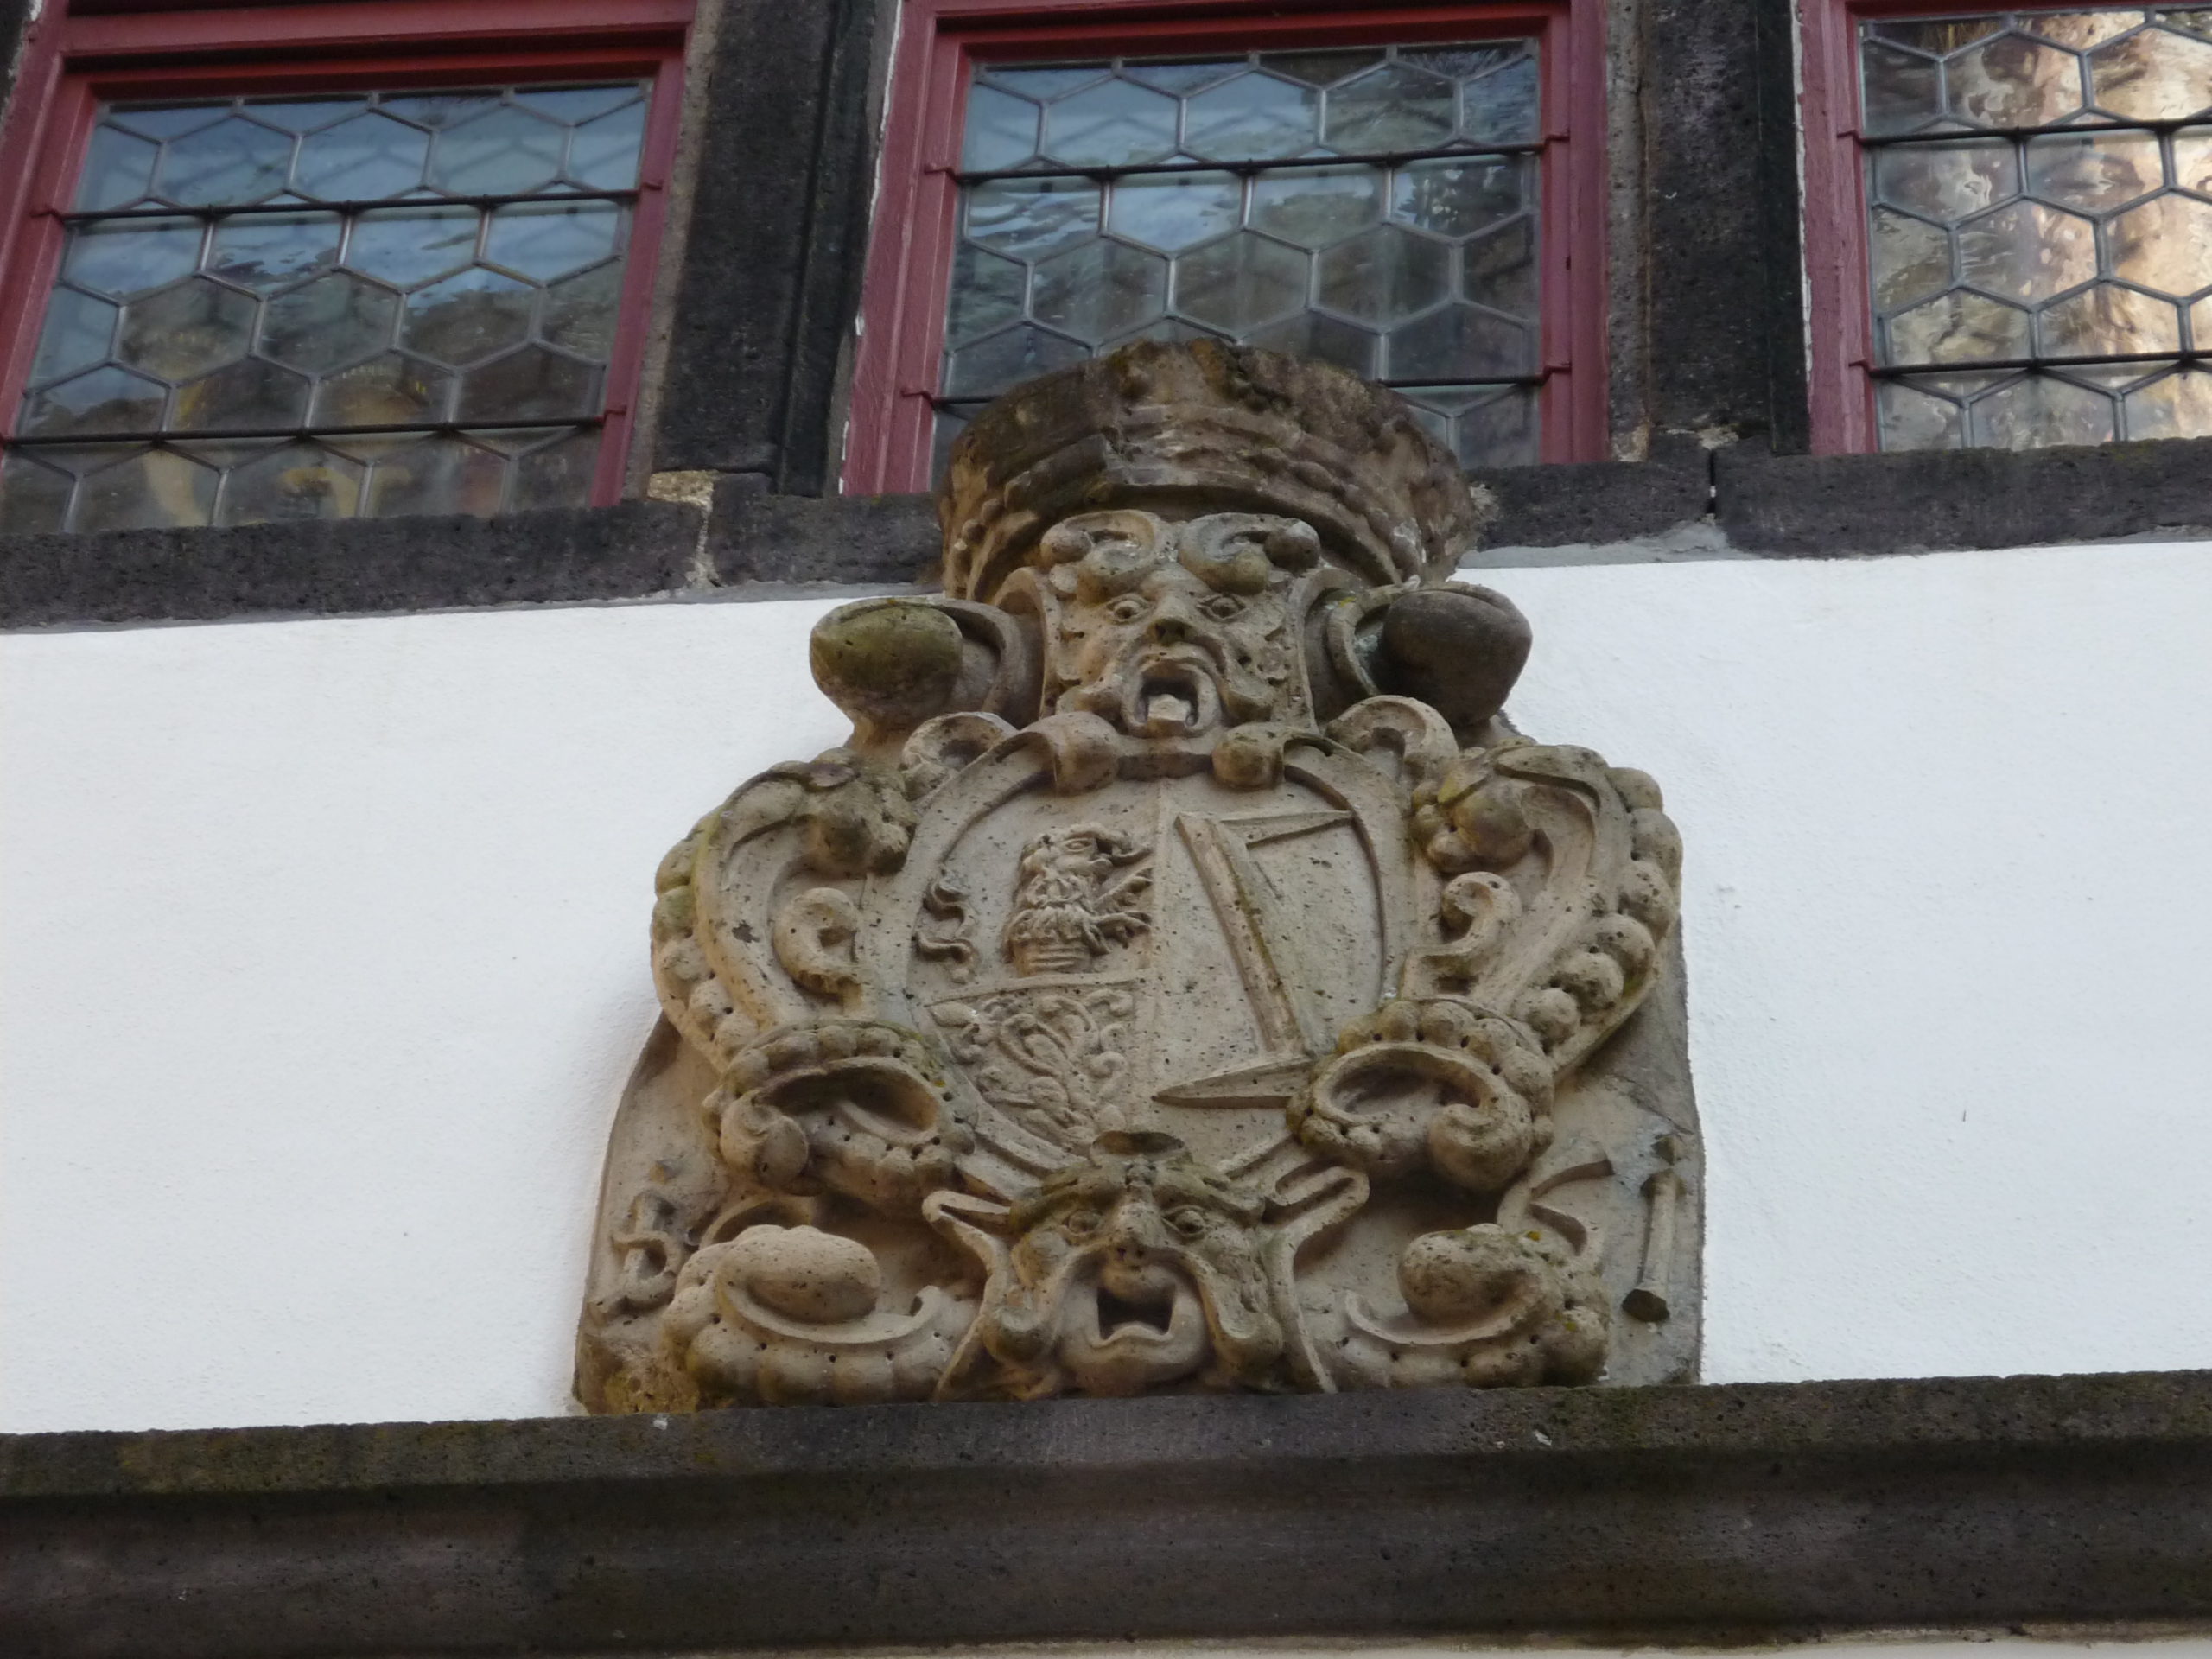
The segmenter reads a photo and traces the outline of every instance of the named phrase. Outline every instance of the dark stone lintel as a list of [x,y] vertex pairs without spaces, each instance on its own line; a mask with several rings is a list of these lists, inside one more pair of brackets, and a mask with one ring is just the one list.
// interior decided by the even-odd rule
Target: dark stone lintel
[[[271,524],[224,530],[131,531],[67,536],[0,536],[0,627],[418,611],[519,603],[591,602],[803,582],[869,588],[934,582],[939,543],[933,506],[926,496],[826,497],[769,493],[760,474],[734,474],[715,484],[711,512],[664,501],[524,514],[504,519],[412,518]],[[1674,434],[1654,441],[1652,460],[1493,469],[1472,474],[1499,507],[1484,543],[1491,548],[1620,548],[1702,524],[1719,550],[1783,557],[1863,556],[2212,534],[2212,438],[2017,452],[1992,449],[1847,456],[1777,455],[1752,442],[1708,451],[1693,437]]]
[[304,615],[402,612],[521,603],[617,600],[672,591],[686,585],[701,530],[696,508],[653,501],[595,509],[546,510],[490,519],[464,517],[298,521],[215,529],[164,529],[0,537],[0,626],[18,627],[219,619],[260,614]]
[[0,1438],[0,1647],[10,1655],[422,1655],[1186,1637],[1544,1635],[1612,1642],[1770,1639],[1871,1628],[2212,1622],[2212,1372],[1663,1388],[745,1410],[679,1416]]

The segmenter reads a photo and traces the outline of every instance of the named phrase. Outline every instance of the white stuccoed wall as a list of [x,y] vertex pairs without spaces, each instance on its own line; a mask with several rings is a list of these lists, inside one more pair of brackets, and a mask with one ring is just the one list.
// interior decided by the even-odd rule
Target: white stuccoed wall
[[[744,775],[837,741],[842,727],[805,677],[805,634],[822,602],[636,607],[20,636],[0,642],[0,1430],[169,1427],[560,1413],[603,1134],[653,1009],[643,948],[652,872],[665,848]],[[1539,646],[1513,711],[1531,733],[1590,745],[1661,778],[1689,846],[1686,906],[1694,1066],[1711,1156],[1707,1376],[1726,1380],[2210,1366],[2212,1052],[2206,642],[2212,641],[2212,550],[2200,544],[2107,547],[1838,563],[1719,562],[1488,572],[1535,620]]]

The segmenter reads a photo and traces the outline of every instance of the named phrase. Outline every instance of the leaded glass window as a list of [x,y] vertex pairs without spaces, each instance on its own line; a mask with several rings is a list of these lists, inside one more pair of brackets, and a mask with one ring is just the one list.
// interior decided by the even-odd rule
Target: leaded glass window
[[938,454],[985,401],[1021,380],[1139,338],[1217,337],[1319,358],[1396,386],[1470,467],[1535,461],[1542,383],[1537,256],[1541,131],[1537,54],[1531,40],[1475,43],[977,66],[970,86],[958,170],[959,207],[937,410]]
[[1981,445],[2014,447],[2212,434],[2212,8],[2010,12],[1861,22],[1858,41],[1873,303],[1875,397],[1880,444],[1890,450]]
[[649,82],[118,102],[101,106],[86,152],[29,378],[0,461],[0,530],[74,530],[408,513],[499,512],[585,503],[592,486],[636,194]]

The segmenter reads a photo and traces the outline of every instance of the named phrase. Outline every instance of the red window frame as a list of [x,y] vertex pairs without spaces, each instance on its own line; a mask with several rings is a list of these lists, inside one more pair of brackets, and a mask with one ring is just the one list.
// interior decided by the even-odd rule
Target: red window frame
[[1539,44],[1544,146],[1540,227],[1541,368],[1546,375],[1540,448],[1545,461],[1606,458],[1605,21],[1601,0],[1462,0],[1462,3],[1302,10],[1269,0],[1090,0],[1047,11],[1034,0],[905,0],[892,75],[851,397],[842,489],[861,494],[926,490],[957,199],[953,175],[963,141],[966,95],[976,58],[995,61],[1535,37]]
[[21,298],[0,315],[0,442],[14,431],[65,240],[64,223],[100,103],[120,99],[423,86],[490,81],[509,84],[606,75],[652,79],[625,279],[608,367],[593,505],[609,505],[623,494],[658,244],[667,217],[667,181],[677,147],[682,64],[693,0],[327,0],[326,3],[207,6],[184,0],[124,12],[108,0],[89,6],[48,0],[48,15],[34,22],[19,60],[15,92],[0,137],[0,294]]

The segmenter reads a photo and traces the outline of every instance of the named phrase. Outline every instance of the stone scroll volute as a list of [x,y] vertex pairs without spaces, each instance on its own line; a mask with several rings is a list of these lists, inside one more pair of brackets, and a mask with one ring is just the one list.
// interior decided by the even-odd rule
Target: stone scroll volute
[[745,783],[664,861],[652,919],[652,971],[664,1011],[615,1122],[579,1345],[578,1393],[594,1411],[1193,1391],[1654,1382],[1695,1375],[1702,1166],[1683,1057],[1675,926],[1681,847],[1652,779],[1584,749],[1525,737],[1503,713],[1531,639],[1510,601],[1448,579],[1481,528],[1465,480],[1395,395],[1317,364],[1205,344],[1136,346],[1031,384],[981,416],[956,449],[942,499],[946,597],[860,601],[825,618],[812,641],[816,678],[855,723],[847,745]]

